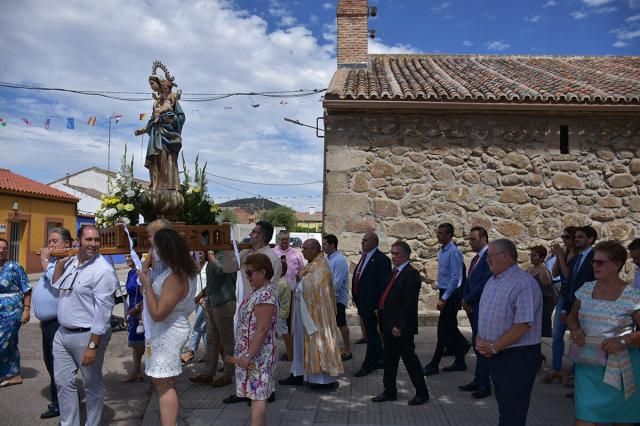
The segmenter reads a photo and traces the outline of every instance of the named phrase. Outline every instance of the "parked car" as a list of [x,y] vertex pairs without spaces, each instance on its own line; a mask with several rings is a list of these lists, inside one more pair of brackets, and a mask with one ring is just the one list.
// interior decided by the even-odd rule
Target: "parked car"
[[297,237],[290,237],[290,246],[294,247],[295,248],[301,248],[303,243],[301,238]]

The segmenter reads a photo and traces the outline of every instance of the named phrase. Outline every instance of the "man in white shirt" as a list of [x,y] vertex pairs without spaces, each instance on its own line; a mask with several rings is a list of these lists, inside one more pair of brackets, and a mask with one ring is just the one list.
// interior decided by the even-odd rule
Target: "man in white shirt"
[[54,288],[59,290],[59,298],[57,315],[60,326],[55,336],[53,347],[55,381],[57,386],[62,426],[80,426],[79,402],[76,381],[78,369],[82,372],[87,404],[87,416],[86,425],[100,425],[104,400],[104,385],[102,375],[102,366],[107,345],[111,336],[110,319],[114,302],[114,294],[118,284],[118,278],[112,266],[99,254],[100,236],[98,229],[92,225],[86,225],[78,231],[79,252],[77,256],[61,258],[57,261],[52,280]]
[[633,286],[640,289],[640,238],[635,238],[628,246],[629,253],[633,262],[636,266],[636,270],[635,275],[633,282]]

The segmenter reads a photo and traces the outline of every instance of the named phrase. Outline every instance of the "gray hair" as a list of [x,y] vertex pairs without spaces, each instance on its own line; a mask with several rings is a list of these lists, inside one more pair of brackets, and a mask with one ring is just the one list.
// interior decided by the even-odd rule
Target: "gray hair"
[[55,227],[49,231],[49,235],[53,234],[54,233],[59,235],[65,243],[66,242],[72,244],[73,240],[72,236],[69,230],[65,228],[61,227]]
[[278,240],[279,240],[284,237],[290,237],[290,234],[288,230],[284,229],[283,229],[278,232]]
[[500,239],[494,240],[492,244],[500,251],[504,253],[511,258],[512,258],[516,263],[518,259],[518,255],[516,245],[511,240],[502,238],[504,239]]
[[411,248],[408,243],[402,240],[398,240],[392,244],[392,247],[397,247],[402,251],[405,256],[410,257],[411,253]]

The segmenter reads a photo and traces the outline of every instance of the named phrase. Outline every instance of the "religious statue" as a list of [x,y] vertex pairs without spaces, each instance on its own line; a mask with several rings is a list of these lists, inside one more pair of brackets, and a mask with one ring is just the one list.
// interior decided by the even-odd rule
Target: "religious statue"
[[[172,92],[173,87],[177,86],[166,66],[159,61],[154,61],[152,68],[152,73],[149,77],[149,83],[153,93],[153,112],[146,126],[135,131],[136,137],[146,133],[149,137],[145,162],[145,166],[149,171],[151,184],[142,201],[145,218],[148,222],[159,217],[174,221],[185,203],[180,191],[180,183],[177,158],[182,146],[181,132],[185,119],[185,115],[179,103],[181,91]],[[164,72],[164,79],[156,74],[158,68]]]

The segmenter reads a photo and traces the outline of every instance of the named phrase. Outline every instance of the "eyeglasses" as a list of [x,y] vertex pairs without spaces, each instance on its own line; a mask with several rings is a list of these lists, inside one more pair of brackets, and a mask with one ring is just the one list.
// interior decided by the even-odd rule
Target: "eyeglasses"
[[602,266],[606,263],[610,263],[612,261],[610,260],[603,260],[593,259],[591,262],[593,266],[598,267]]
[[63,279],[58,288],[61,291],[72,291],[74,285],[76,281],[79,272],[80,271],[76,269],[74,273],[66,275]]

